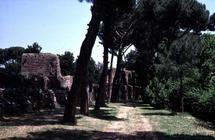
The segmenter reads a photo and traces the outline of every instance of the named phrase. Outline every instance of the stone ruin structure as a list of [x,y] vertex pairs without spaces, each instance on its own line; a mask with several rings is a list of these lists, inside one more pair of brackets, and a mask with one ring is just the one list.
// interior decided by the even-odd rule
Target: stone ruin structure
[[[50,53],[24,53],[22,56],[21,70],[21,74],[27,77],[27,78],[33,76],[38,76],[44,79],[44,88],[46,91],[49,87],[50,89],[50,83],[59,83],[56,85],[60,85],[61,88],[67,89],[68,92],[69,90],[70,92],[73,81],[73,76],[67,75],[69,76],[62,76],[61,72],[60,63],[58,56]],[[87,93],[89,98],[88,100],[90,104],[92,104],[95,98],[94,92],[96,92],[97,87],[98,86],[93,84],[92,90],[89,90],[89,84],[87,87]]]
[[[121,90],[123,90],[122,92],[124,93],[125,99],[126,100],[132,100],[136,99],[138,95],[138,90],[141,88],[137,86],[136,85],[136,74],[135,72],[130,70],[122,69],[121,72],[121,81],[122,85],[120,86],[122,86]],[[114,67],[111,72],[111,79],[109,79],[110,77],[107,78],[107,83],[109,82],[108,80],[110,80],[110,89],[110,93],[107,93],[108,98],[110,98],[111,95],[108,95],[112,93],[111,89],[112,90],[113,81],[116,71],[116,70]]]
[[[60,87],[68,89],[68,91],[70,90],[73,82],[73,76],[67,75],[69,76],[62,76],[61,72],[60,63],[58,56],[50,53],[24,53],[22,56],[21,70],[21,74],[27,77],[36,76],[43,78],[44,82],[44,88],[46,91],[49,87],[50,83],[56,82],[57,81],[59,83]],[[121,72],[121,79],[123,92],[125,92],[125,99],[128,100],[133,100],[135,97],[137,93],[135,82],[133,81],[135,78],[135,72],[124,69]],[[116,69],[112,69],[112,74],[111,72],[112,77],[110,80],[110,91],[112,88],[113,81],[116,71]],[[93,92],[96,92],[96,88],[98,88],[97,86],[93,85]],[[110,98],[109,96],[112,96],[107,93],[107,97]],[[108,84],[108,77],[106,83]],[[92,102],[93,98],[89,100]],[[90,94],[94,94],[96,93],[92,93]]]
[[[4,115],[14,115],[20,113],[25,113],[35,111],[42,109],[51,109],[60,107],[65,105],[66,97],[67,93],[71,88],[73,81],[73,76],[67,75],[69,76],[62,76],[60,66],[60,62],[58,56],[53,54],[47,53],[25,53],[22,55],[21,70],[21,74],[28,79],[36,77],[39,77],[35,84],[43,85],[43,90],[39,87],[33,85],[29,88],[30,87],[22,88],[24,87],[18,88],[0,89],[0,120],[4,119]],[[64,90],[60,89],[60,87],[66,89],[68,90]],[[40,79],[45,82],[41,83]]]
[[50,53],[24,53],[22,56],[21,70],[21,74],[27,77],[27,78],[31,76],[38,76],[44,79],[44,88],[46,91],[49,87],[49,83],[56,82],[56,79],[60,86],[60,87],[65,88],[69,90],[71,89],[71,86],[73,82],[73,76],[67,75],[69,76],[62,76],[60,66],[60,62],[58,56]]

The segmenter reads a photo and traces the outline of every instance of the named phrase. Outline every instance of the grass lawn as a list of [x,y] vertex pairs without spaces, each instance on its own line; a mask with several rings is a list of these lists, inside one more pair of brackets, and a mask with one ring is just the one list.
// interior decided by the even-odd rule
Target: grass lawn
[[76,126],[64,125],[59,122],[63,117],[63,108],[53,111],[43,111],[30,114],[25,114],[18,116],[5,117],[5,121],[0,122],[0,139],[3,140],[40,140],[52,139],[67,140],[89,140],[94,135],[98,133],[102,133],[103,128],[113,121],[117,121],[118,118],[116,117],[117,111],[118,113],[117,105],[109,104],[108,107],[102,107],[100,111],[94,111],[93,108],[90,108],[90,116],[84,116],[79,114],[75,117],[77,117],[78,125]]
[[144,106],[140,107],[142,111],[142,115],[144,115],[150,122],[153,128],[154,133],[158,136],[158,139],[171,140],[169,139],[180,140],[206,140],[210,140],[215,139],[215,130],[211,128],[210,130],[209,125],[199,120],[187,113],[172,113],[171,111],[165,110],[159,110],[149,106],[150,105],[142,105]]
[[[100,111],[96,111],[91,108],[89,116],[77,115],[78,124],[77,126],[63,125],[58,121],[63,118],[63,109],[59,110],[39,112],[20,116],[15,116],[7,117],[6,121],[0,122],[0,140],[44,140],[48,139],[52,140],[104,140],[102,139],[111,140],[117,139],[124,140],[215,140],[215,131],[206,127],[207,125],[196,119],[190,115],[185,113],[180,113],[176,114],[171,112],[167,110],[158,110],[153,108],[148,105],[140,105],[128,107],[127,105],[121,104],[108,104],[108,107],[102,107]],[[156,137],[158,139],[153,139]]]
[[108,104],[108,107],[100,107],[102,108],[98,111],[94,110],[94,108],[90,108],[90,112],[89,116],[77,115],[77,118],[80,118],[76,121],[78,121],[78,126],[79,126],[86,130],[90,130],[99,131],[101,130],[112,121],[118,121],[118,118],[116,116],[118,109],[115,104]]

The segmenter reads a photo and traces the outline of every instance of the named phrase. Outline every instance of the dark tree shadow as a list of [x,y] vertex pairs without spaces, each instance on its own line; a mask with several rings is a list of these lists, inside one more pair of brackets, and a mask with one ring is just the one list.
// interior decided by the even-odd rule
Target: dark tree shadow
[[[63,117],[63,113],[64,109],[62,108],[58,109],[52,110],[43,110],[43,111],[26,114],[19,115],[7,117],[4,119],[0,121],[0,126],[25,126],[25,125],[29,126],[33,126],[50,125],[54,125],[58,124],[69,125],[62,122]],[[100,119],[105,120],[116,121],[120,121],[124,120],[116,117],[115,109],[114,107],[109,107],[107,108],[102,108],[102,109],[98,111],[94,110],[91,110],[89,116],[91,117]],[[83,117],[81,116],[77,116],[77,119],[81,119]],[[77,111],[78,113],[78,108]]]
[[213,116],[215,115],[207,115],[203,113],[198,113],[200,114],[195,113],[191,113],[191,115],[193,115],[195,117],[199,119],[199,125],[201,125],[203,127],[210,129],[215,130],[215,118]]
[[146,110],[161,110],[150,106],[146,106],[144,107],[140,107],[141,109]]
[[[50,125],[62,124],[63,112],[63,108],[59,109],[51,110],[44,110],[39,112],[35,112],[33,113],[20,115],[16,116],[12,116],[8,117],[2,121],[0,121],[0,126],[22,126],[26,125],[31,126]],[[80,116],[76,118],[78,119],[82,118]]]
[[157,136],[159,140],[215,140],[215,137],[210,136],[198,135],[187,135],[183,134],[169,135],[166,134],[161,132],[151,132],[153,133]]
[[215,123],[214,123],[207,121],[201,120],[199,120],[195,123],[198,125],[207,129],[215,131]]
[[102,110],[91,110],[89,116],[95,118],[104,120],[113,121],[122,121],[125,119],[118,118],[117,119],[116,114],[113,113],[112,110],[104,109],[100,109]]
[[139,107],[147,107],[145,108],[149,107],[152,108],[149,104],[145,104],[140,102],[132,102],[135,103],[136,106]]
[[161,116],[174,116],[178,113],[172,112],[156,112],[152,113],[143,113],[142,115],[148,116],[152,116],[156,115]]
[[159,139],[157,140],[214,140],[215,138],[211,136],[195,135],[196,136],[186,135],[168,135],[164,133],[160,132],[137,132],[137,133],[133,135],[129,135],[120,133],[112,132],[90,131],[78,130],[58,129],[53,129],[51,130],[42,132],[30,133],[29,133],[27,137],[23,138],[24,137],[15,137],[3,139],[1,140],[118,140],[152,140],[154,135],[155,136]]
[[148,110],[159,110],[159,108],[157,108],[153,107],[148,104],[138,103],[140,102],[135,102],[130,104],[133,106],[141,108],[139,109]]

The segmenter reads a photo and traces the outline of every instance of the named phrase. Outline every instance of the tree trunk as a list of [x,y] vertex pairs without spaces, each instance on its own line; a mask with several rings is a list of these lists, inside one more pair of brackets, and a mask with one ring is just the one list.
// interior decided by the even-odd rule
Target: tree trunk
[[110,103],[111,97],[112,82],[111,84],[112,81],[112,75],[113,77],[112,73],[113,61],[114,56],[112,52],[111,56],[110,69],[108,75],[108,103]]
[[97,95],[95,107],[95,110],[99,110],[101,106],[105,106],[105,101],[106,85],[107,78],[108,62],[108,48],[104,47],[104,57],[103,64],[104,62],[103,67],[102,74],[100,78],[99,86],[99,90]]
[[116,72],[114,77],[112,91],[111,102],[115,102],[119,101],[119,91],[120,89],[121,75],[122,59],[122,49],[119,49],[119,52],[117,58],[117,65]]
[[0,104],[0,121],[3,120],[4,120],[4,108],[3,104],[4,103]]
[[184,98],[183,85],[183,76],[180,76],[180,89],[181,103],[181,112],[184,112]]
[[63,121],[66,122],[68,122],[74,125],[76,124],[76,120],[75,116],[76,112],[77,96],[79,94],[80,96],[81,90],[81,89],[86,88],[86,80],[85,82],[86,78],[88,69],[88,66],[90,59],[92,51],[99,29],[101,18],[100,19],[100,14],[97,13],[95,3],[94,6],[92,8],[92,16],[91,20],[89,24],[88,33],[87,31],[86,37],[82,44],[79,57],[78,57],[76,70],[74,79],[71,91],[68,95],[68,97],[65,108]]
[[89,115],[89,91],[88,93],[87,88],[83,88],[81,92],[81,96],[80,107],[80,113],[83,115]]
[[111,33],[112,29],[111,20],[110,16],[109,16],[105,18],[104,23],[104,46],[103,44],[104,50],[103,67],[102,73],[99,84],[99,88],[98,95],[96,101],[95,110],[99,110],[100,108],[100,106],[106,106],[105,103],[106,91],[107,81],[108,65],[108,48],[110,48],[112,44],[111,41],[112,43],[112,37]]

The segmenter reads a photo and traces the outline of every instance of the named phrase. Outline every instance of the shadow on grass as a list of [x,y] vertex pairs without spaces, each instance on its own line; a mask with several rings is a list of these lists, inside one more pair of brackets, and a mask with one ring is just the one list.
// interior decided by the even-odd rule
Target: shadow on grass
[[174,116],[178,113],[170,112],[156,112],[152,113],[143,113],[142,115],[148,116],[152,116],[156,115],[161,116]]
[[93,110],[91,110],[89,116],[95,118],[104,120],[113,121],[121,121],[125,119],[118,118],[116,117],[116,113],[113,109],[115,108],[111,108],[111,110],[109,109]]
[[203,113],[197,114],[191,113],[191,115],[199,119],[199,126],[200,124],[203,128],[204,127],[208,129],[215,130],[215,118],[213,116],[215,115],[207,115]]
[[132,102],[134,103],[129,103],[133,106],[141,108],[139,109],[152,110],[160,110],[158,109],[153,107],[148,104],[144,104],[139,102]]
[[211,122],[206,120],[202,120],[200,118],[196,124],[205,128],[211,130],[215,131],[215,122]]
[[[45,110],[40,112],[36,112],[28,114],[21,115],[17,116],[13,116],[7,117],[2,121],[0,121],[0,126],[34,126],[47,125],[51,125],[62,124],[63,113],[63,109],[57,109],[53,110]],[[82,117],[78,116],[77,119],[79,119]]]
[[177,115],[177,112],[173,112],[169,110],[170,111],[166,112],[168,110],[164,111],[163,109],[155,108],[151,106],[148,104],[142,104],[144,105],[139,104],[140,109],[145,110],[151,110],[151,112],[149,113],[144,113],[141,115],[154,116],[152,115],[165,116],[173,116]]
[[160,110],[162,109],[155,108],[151,106],[147,106],[143,107],[140,107],[141,109],[146,110]]
[[215,138],[210,136],[194,135],[196,136],[184,135],[168,135],[164,133],[160,132],[136,132],[138,133],[132,135],[124,134],[116,132],[111,132],[91,131],[78,130],[58,129],[51,129],[53,130],[45,131],[41,132],[29,133],[27,137],[15,137],[3,139],[1,140],[105,140],[113,140],[117,139],[124,140],[143,140],[145,139],[150,140],[156,137],[160,140],[214,140]]
[[[62,107],[61,109],[49,110],[45,110],[40,112],[36,112],[28,114],[22,114],[24,115],[6,117],[5,119],[0,121],[0,126],[36,126],[47,125],[51,125],[62,124],[63,113],[64,109]],[[99,111],[91,110],[89,116],[95,118],[106,120],[115,121],[119,121],[124,120],[116,117],[116,108],[114,107],[109,107],[107,108],[103,108],[100,110]],[[77,119],[81,119],[82,117],[83,116],[78,116]]]

